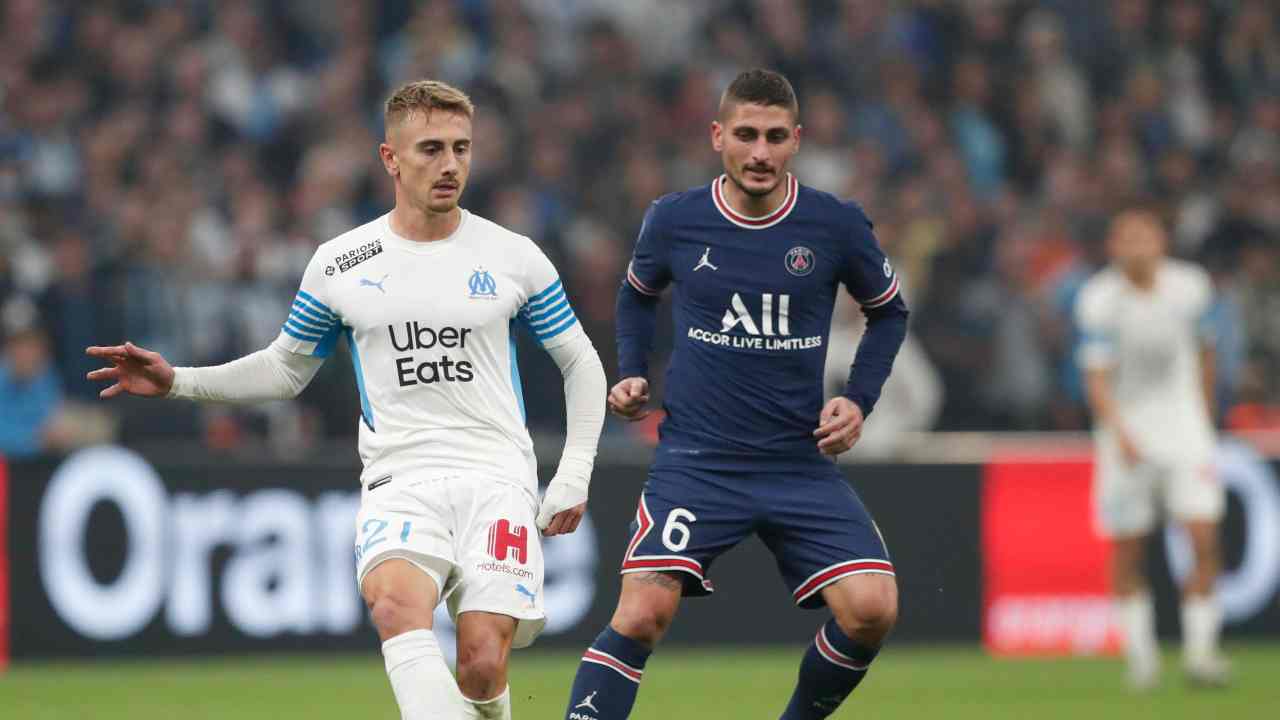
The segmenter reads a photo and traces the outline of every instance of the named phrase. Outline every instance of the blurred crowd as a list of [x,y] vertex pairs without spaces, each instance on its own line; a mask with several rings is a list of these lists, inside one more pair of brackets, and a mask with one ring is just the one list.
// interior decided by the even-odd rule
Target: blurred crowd
[[[915,429],[1048,430],[1087,427],[1070,310],[1078,287],[1101,264],[1104,229],[1111,213],[1135,201],[1155,202],[1168,219],[1174,253],[1203,263],[1215,277],[1220,421],[1235,428],[1274,424],[1280,399],[1280,7],[1266,0],[705,0],[383,0],[379,2],[206,0],[2,0],[0,8],[0,343],[0,452],[21,453],[106,433],[137,442],[190,435],[217,449],[264,445],[295,453],[356,430],[357,402],[346,357],[332,360],[300,401],[249,409],[164,403],[96,403],[83,347],[129,339],[184,365],[219,363],[263,347],[276,336],[304,266],[318,244],[390,209],[392,187],[377,158],[382,100],[397,84],[426,76],[469,90],[480,109],[474,124],[476,157],[464,206],[536,239],[561,270],[580,318],[611,368],[614,294],[644,210],[657,195],[709,182],[720,170],[706,134],[720,91],[739,70],[760,65],[785,72],[799,91],[805,138],[793,169],[802,182],[861,202],[902,275],[913,314],[911,365],[930,396]],[[531,426],[554,433],[563,421],[559,373],[527,344],[521,349]]]

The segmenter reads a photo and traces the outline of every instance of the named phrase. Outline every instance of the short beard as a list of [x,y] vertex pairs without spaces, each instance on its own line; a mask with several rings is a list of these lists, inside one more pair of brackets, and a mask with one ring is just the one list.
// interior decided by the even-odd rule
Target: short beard
[[737,177],[730,173],[727,177],[744,193],[753,197],[762,197],[766,196],[778,187],[781,181],[781,177],[771,186],[763,190],[755,190],[747,188]]

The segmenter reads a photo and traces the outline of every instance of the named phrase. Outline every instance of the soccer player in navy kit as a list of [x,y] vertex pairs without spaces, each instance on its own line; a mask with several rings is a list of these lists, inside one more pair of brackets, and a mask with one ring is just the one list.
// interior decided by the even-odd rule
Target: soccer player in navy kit
[[[834,617],[819,628],[802,661],[797,686],[781,718],[827,718],[862,679],[897,617],[897,592],[893,568],[879,530],[834,463],[834,457],[852,447],[876,401],[905,334],[907,313],[895,272],[876,243],[869,221],[858,206],[801,185],[785,169],[799,147],[798,105],[789,82],[776,72],[753,70],[739,75],[725,92],[710,136],[726,172],[709,185],[659,198],[646,214],[617,304],[617,338],[621,378],[608,395],[610,410],[626,419],[639,419],[649,398],[647,356],[652,346],[659,293],[673,284],[675,344],[667,374],[660,444],[640,499],[632,538],[624,555],[621,598],[609,624],[586,651],[574,681],[566,713],[567,720],[620,720],[630,713],[647,658],[672,621],[682,596],[707,595],[713,590],[709,572],[715,558],[755,532],[773,553],[783,579],[799,607],[828,607]],[[824,403],[822,376],[833,305],[841,283],[862,305],[868,324],[843,394]]]

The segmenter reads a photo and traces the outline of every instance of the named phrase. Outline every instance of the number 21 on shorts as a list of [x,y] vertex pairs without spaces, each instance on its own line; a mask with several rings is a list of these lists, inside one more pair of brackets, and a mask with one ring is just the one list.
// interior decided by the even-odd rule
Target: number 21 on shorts
[[[361,525],[360,534],[355,546],[355,554],[357,562],[376,546],[387,541],[388,537],[384,533],[390,524],[388,521],[376,518],[369,518]],[[407,520],[401,524],[398,541],[402,544],[408,540],[411,530],[412,522]]]

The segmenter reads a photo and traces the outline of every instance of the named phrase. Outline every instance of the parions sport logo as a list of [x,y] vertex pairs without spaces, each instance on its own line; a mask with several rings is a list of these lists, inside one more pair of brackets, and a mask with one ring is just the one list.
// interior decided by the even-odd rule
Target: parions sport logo
[[470,361],[450,358],[448,354],[442,354],[436,359],[420,359],[418,352],[429,352],[438,349],[464,351],[472,329],[447,326],[437,329],[412,320],[401,325],[387,325],[391,347],[398,352],[410,354],[395,358],[397,380],[401,387],[433,384],[439,382],[472,382],[474,378],[474,367]]
[[340,272],[344,273],[348,270],[373,257],[383,252],[382,240],[378,239],[371,242],[363,244],[354,249],[341,253],[334,258],[334,262]]

